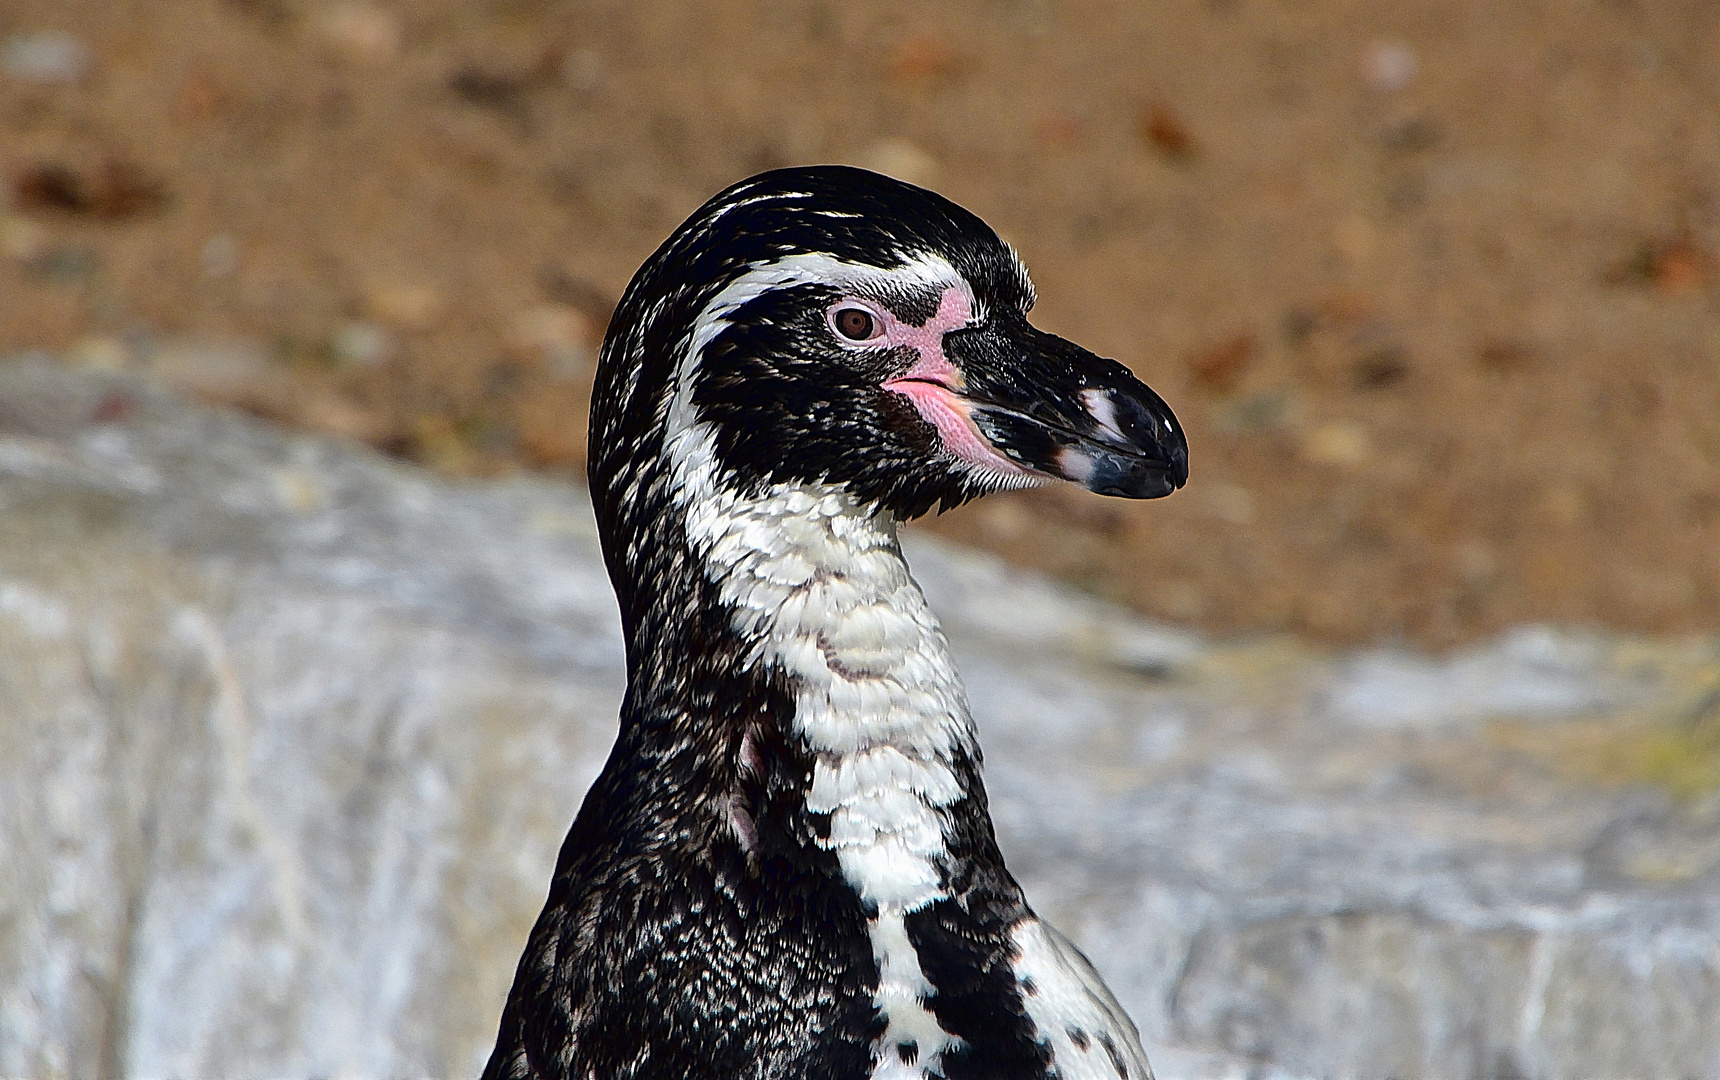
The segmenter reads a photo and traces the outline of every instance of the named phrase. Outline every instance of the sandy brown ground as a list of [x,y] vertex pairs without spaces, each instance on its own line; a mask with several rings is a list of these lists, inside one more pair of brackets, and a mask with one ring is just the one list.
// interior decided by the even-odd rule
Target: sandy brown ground
[[[1527,619],[1661,631],[1715,626],[1720,591],[1720,6],[1701,0],[1547,4],[1298,2],[1056,3],[1049,0],[693,3],[420,0],[373,4],[275,0],[0,0],[0,175],[0,350],[49,347],[89,364],[147,366],[207,397],[371,443],[457,473],[580,467],[589,363],[608,308],[642,258],[705,196],[758,168],[827,159],[867,163],[938,188],[989,220],[1023,252],[1040,288],[1039,324],[1127,362],[1171,401],[1191,432],[1193,481],[1171,500],[1134,506],[1061,489],[985,501],[936,526],[1173,619],[1227,632],[1282,628],[1337,640],[1402,636],[1439,646]],[[89,50],[62,75],[33,73],[28,46],[49,30],[68,31]],[[224,355],[188,344],[211,339],[253,343]]]

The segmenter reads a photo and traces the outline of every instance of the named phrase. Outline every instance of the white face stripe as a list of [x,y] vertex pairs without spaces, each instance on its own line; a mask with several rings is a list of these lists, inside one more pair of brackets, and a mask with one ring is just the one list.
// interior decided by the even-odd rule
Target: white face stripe
[[[891,518],[867,511],[841,490],[825,485],[778,485],[749,498],[719,486],[714,434],[708,424],[696,422],[667,437],[677,501],[686,515],[689,544],[734,615],[735,631],[754,644],[749,662],[783,670],[797,695],[793,733],[816,758],[807,809],[830,816],[829,849],[834,850],[845,880],[874,912],[868,929],[881,978],[873,999],[887,1027],[874,1047],[874,1080],[919,1080],[940,1068],[941,1055],[961,1044],[940,1027],[925,1001],[931,990],[906,930],[904,917],[945,896],[948,808],[965,796],[952,766],[956,756],[977,754],[970,711],[944,637],[902,558]],[[918,1048],[912,1062],[902,1062],[897,1047],[912,1043]]]
[[754,268],[737,277],[709,301],[694,322],[691,337],[678,362],[673,379],[674,392],[667,417],[666,437],[691,426],[697,419],[691,402],[698,366],[708,345],[728,324],[729,316],[764,293],[780,288],[804,284],[824,284],[861,294],[879,294],[917,286],[935,294],[952,287],[962,290],[980,318],[972,287],[947,259],[935,253],[921,252],[908,257],[905,264],[891,269],[843,260],[823,253],[799,253]]
[[[931,251],[906,255],[904,264],[892,269],[842,260],[823,253],[802,253],[786,257],[744,272],[710,300],[701,312],[674,371],[672,394],[665,419],[665,449],[677,433],[689,429],[699,420],[692,398],[700,362],[708,345],[727,327],[729,316],[761,295],[778,288],[802,284],[825,284],[866,297],[918,286],[933,294],[952,288],[958,289],[969,305],[971,325],[987,319],[984,302],[976,296],[970,283],[942,256]],[[1050,482],[1050,478],[1002,471],[945,450],[947,460],[989,490],[1015,490]],[[1011,248],[1010,254],[1031,302],[1032,286],[1020,261]]]

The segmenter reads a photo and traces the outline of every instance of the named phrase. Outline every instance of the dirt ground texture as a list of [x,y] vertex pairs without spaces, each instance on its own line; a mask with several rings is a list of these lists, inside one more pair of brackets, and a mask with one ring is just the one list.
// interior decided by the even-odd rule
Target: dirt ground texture
[[1337,641],[1403,638],[1437,648],[1527,620],[1672,632],[1720,623],[1720,6],[1703,0],[1542,4],[1298,2],[891,2],[573,3],[554,0],[0,0],[0,351],[51,349],[78,363],[146,368],[200,396],[378,446],[456,474],[581,469],[589,371],[608,311],[637,265],[687,213],[722,186],[764,167],[816,161],[853,161],[934,187],[982,215],[1021,251],[1039,286],[1038,324],[1124,361],[1172,403],[1190,433],[1192,481],[1172,499],[1135,505],[1052,488],[982,501],[933,525],[1174,621],[1229,634],[1279,629]]

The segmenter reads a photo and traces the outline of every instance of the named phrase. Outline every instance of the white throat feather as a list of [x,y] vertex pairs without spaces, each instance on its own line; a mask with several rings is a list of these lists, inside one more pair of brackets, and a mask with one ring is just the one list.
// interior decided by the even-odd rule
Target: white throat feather
[[[690,546],[733,614],[733,629],[749,645],[748,664],[779,668],[790,680],[796,704],[792,733],[815,760],[806,810],[830,816],[828,840],[848,885],[858,892],[870,916],[869,932],[880,979],[873,998],[887,1026],[874,1048],[875,1078],[922,1078],[958,1040],[943,1031],[925,1003],[932,991],[906,931],[905,916],[949,895],[944,883],[950,808],[966,796],[952,767],[955,757],[976,754],[974,725],[944,637],[901,555],[893,520],[827,485],[773,485],[757,495],[742,495],[720,484],[712,430],[696,422],[670,435],[666,446]],[[909,1045],[917,1052],[906,1062],[896,1048]]]

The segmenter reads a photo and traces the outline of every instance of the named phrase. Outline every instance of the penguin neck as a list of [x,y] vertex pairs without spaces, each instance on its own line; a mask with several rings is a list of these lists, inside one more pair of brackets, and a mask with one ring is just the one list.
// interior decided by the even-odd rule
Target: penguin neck
[[[973,721],[945,638],[901,555],[894,519],[831,485],[772,485],[745,492],[717,485],[709,433],[694,425],[669,456],[678,464],[677,490],[689,551],[729,618],[738,664],[780,678],[793,703],[782,736],[806,767],[797,817],[817,823],[806,836],[860,900],[878,973],[872,996],[885,1027],[875,1046],[875,1059],[907,1076],[922,1076],[962,1041],[946,1032],[926,1003],[934,992],[908,928],[909,917],[950,898],[978,861],[1002,870],[986,809]],[[740,798],[730,803],[730,828],[745,851],[761,842],[754,806]],[[739,774],[762,767],[750,734],[738,744]]]

